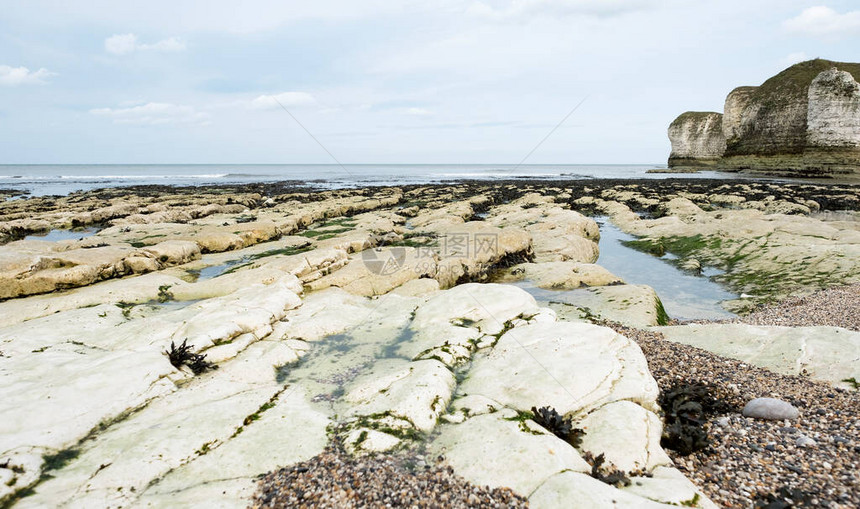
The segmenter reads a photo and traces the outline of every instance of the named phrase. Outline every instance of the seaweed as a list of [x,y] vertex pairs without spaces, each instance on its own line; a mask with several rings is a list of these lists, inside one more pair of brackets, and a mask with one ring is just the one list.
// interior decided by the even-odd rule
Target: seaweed
[[697,451],[707,448],[709,444],[709,438],[707,433],[702,426],[686,424],[678,420],[666,425],[661,440],[661,446],[667,449],[673,450],[685,456]]
[[174,295],[169,290],[172,285],[161,285],[158,289],[158,293],[157,298],[158,302],[163,303],[170,301],[174,299]]
[[614,467],[608,467],[604,468],[605,459],[605,455],[602,453],[595,458],[590,452],[585,452],[583,458],[592,466],[591,473],[592,477],[604,483],[617,487],[629,486],[631,482],[628,476],[623,472]]
[[66,466],[70,462],[79,456],[80,450],[71,448],[67,449],[61,450],[54,454],[47,454],[43,456],[43,471],[59,470]]
[[699,493],[695,493],[693,497],[691,499],[685,500],[680,502],[681,506],[688,507],[697,507],[701,497],[700,497]]
[[798,489],[791,489],[787,485],[779,488],[776,492],[757,497],[754,501],[754,507],[757,509],[786,509],[794,507],[809,505],[813,496]]
[[252,222],[257,220],[257,217],[253,215],[243,215],[245,214],[235,217],[235,221],[237,224],[248,223]]
[[259,253],[256,253],[243,257],[248,260],[257,260],[266,257],[278,255],[283,255],[288,256],[302,253],[313,249],[310,243],[299,246],[292,246],[274,249]]
[[665,414],[665,425],[661,443],[664,448],[673,450],[685,456],[707,448],[709,444],[709,437],[703,426],[707,420],[707,416],[729,410],[729,406],[713,396],[709,387],[705,385],[681,381],[672,386],[667,390],[660,393],[659,403]]
[[114,304],[122,310],[122,314],[125,319],[130,319],[131,317],[130,315],[135,305],[134,303],[130,303],[123,301],[121,301]]
[[533,420],[538,424],[560,438],[567,441],[576,448],[581,444],[584,430],[572,427],[571,418],[562,416],[552,407],[545,406],[540,408],[532,407]]
[[0,463],[0,468],[4,469],[8,469],[15,473],[24,473],[25,469],[19,465],[15,465],[11,464],[11,459],[8,459],[4,462]]
[[171,341],[170,350],[163,352],[167,355],[170,362],[175,368],[180,369],[184,365],[189,367],[196,376],[209,370],[213,370],[219,368],[216,364],[206,361],[206,355],[195,353],[191,351],[191,346],[187,345],[187,339],[177,346]]

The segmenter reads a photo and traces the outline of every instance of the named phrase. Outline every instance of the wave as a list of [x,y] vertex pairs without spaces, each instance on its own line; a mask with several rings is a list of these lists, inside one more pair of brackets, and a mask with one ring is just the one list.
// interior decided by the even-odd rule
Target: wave
[[547,173],[532,173],[518,172],[514,170],[510,171],[500,170],[502,171],[482,172],[469,172],[447,173],[441,173],[436,175],[439,177],[451,178],[490,177],[508,177],[517,176],[540,177],[548,177],[561,176],[562,174],[557,172]]
[[90,180],[125,180],[160,179],[215,179],[227,177],[230,174],[176,174],[172,175],[62,175],[55,177],[37,177],[48,179],[53,178],[57,178],[65,180],[79,180],[83,179]]
[[279,177],[279,175],[267,174],[257,174],[235,173],[227,173],[218,177],[231,178],[272,178]]
[[47,181],[95,181],[128,180],[170,180],[193,179],[221,179],[230,177],[236,178],[240,175],[232,174],[179,174],[175,175],[65,175],[43,176],[23,176],[19,175],[9,176],[0,175],[0,181],[5,179],[12,180]]

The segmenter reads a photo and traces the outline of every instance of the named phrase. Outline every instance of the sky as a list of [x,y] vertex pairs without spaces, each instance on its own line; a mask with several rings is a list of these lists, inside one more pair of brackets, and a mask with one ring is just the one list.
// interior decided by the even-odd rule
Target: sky
[[531,164],[665,163],[670,147],[665,130],[683,110],[721,111],[726,96],[735,86],[756,85],[793,63],[815,57],[860,62],[860,7],[855,0],[719,0],[486,0],[386,1],[376,0],[234,1],[0,0],[0,164],[245,163],[454,163]]

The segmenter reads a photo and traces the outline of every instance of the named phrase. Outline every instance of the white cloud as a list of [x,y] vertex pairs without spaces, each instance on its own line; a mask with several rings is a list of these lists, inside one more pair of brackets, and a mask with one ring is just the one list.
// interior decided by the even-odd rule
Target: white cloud
[[210,115],[204,112],[200,112],[191,106],[166,103],[149,102],[138,106],[119,108],[99,108],[90,110],[90,114],[112,118],[114,123],[119,124],[146,125],[177,124],[188,124],[205,125],[209,124]]
[[22,66],[17,68],[6,65],[0,65],[0,85],[9,86],[41,84],[46,83],[46,79],[57,74],[52,72],[44,68],[41,68],[35,71],[31,71],[27,68]]
[[186,49],[185,43],[180,39],[176,37],[172,37],[150,44],[139,42],[138,37],[132,33],[126,34],[116,34],[104,40],[104,45],[107,52],[117,55],[122,55],[138,51],[178,52]]
[[433,112],[424,108],[416,107],[410,107],[404,108],[397,110],[402,114],[414,116],[428,116],[433,114]]
[[304,92],[284,92],[279,94],[269,95],[261,95],[250,102],[250,106],[255,109],[271,109],[280,108],[282,104],[284,107],[305,106],[317,103],[312,95]]
[[826,6],[816,6],[805,9],[797,16],[787,20],[783,23],[784,28],[794,33],[817,36],[836,36],[846,34],[860,34],[860,11],[850,11],[841,14]]
[[105,50],[110,53],[120,55],[130,53],[134,51],[137,45],[137,37],[133,34],[123,34],[121,35],[117,34],[106,39],[104,43]]
[[521,21],[540,16],[563,16],[579,14],[598,16],[613,16],[640,9],[652,3],[648,0],[515,0],[505,5],[497,8],[486,1],[478,1],[473,3],[466,9],[466,13],[479,17],[497,20],[517,20]]

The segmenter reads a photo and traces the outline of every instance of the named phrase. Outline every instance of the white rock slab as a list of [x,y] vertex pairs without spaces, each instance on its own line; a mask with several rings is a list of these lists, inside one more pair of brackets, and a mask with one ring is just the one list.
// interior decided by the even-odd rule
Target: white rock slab
[[743,324],[692,324],[681,326],[660,327],[653,330],[660,332],[667,340],[701,348],[723,356],[733,358],[780,373],[794,375],[805,373],[811,377],[838,385],[843,379],[854,378],[860,380],[860,332],[834,327],[792,327],[758,326]]
[[575,425],[585,431],[580,450],[591,452],[594,458],[603,453],[607,462],[626,472],[641,470],[649,471],[659,465],[671,464],[671,460],[660,445],[663,423],[657,415],[630,401],[618,401],[606,405],[589,414]]
[[257,489],[258,475],[309,459],[322,452],[328,441],[325,428],[330,422],[327,416],[309,403],[304,390],[299,386],[295,386],[280,396],[274,407],[262,413],[260,419],[244,429],[242,433],[190,462],[172,471],[144,492],[131,507],[199,507],[204,500],[207,507],[226,507],[245,508]]
[[456,383],[452,372],[443,363],[434,360],[412,362],[384,376],[364,376],[355,381],[344,398],[353,405],[349,412],[352,416],[364,416],[385,413],[408,420],[420,431],[428,431],[433,429],[439,416],[446,409]]
[[533,406],[552,406],[561,413],[584,412],[613,401],[630,400],[656,411],[657,386],[649,371],[643,354],[635,343],[607,328],[581,323],[549,322],[528,325],[511,329],[503,335],[496,346],[485,356],[477,356],[466,380],[461,386],[461,393],[482,395],[509,407],[527,411]]
[[551,477],[529,496],[529,507],[537,509],[554,509],[562,507],[607,508],[626,509],[630,508],[653,509],[666,509],[677,506],[664,504],[617,489],[593,478],[586,474],[572,471],[558,473]]
[[19,501],[21,507],[55,506],[64,502],[73,507],[103,507],[128,504],[156,480],[240,436],[258,423],[249,416],[265,416],[267,403],[275,403],[290,390],[275,382],[274,368],[281,360],[287,345],[269,341],[261,341],[252,345],[236,359],[216,371],[196,377],[177,391],[153,401],[146,407],[80,445],[81,454],[62,469],[51,473],[56,476],[38,485],[35,494]]
[[534,434],[530,431],[524,431],[517,420],[508,420],[504,417],[515,419],[516,413],[507,411],[473,417],[460,424],[443,425],[440,429],[440,436],[429,446],[434,454],[442,454],[457,474],[475,484],[496,487],[508,487],[522,495],[528,495],[548,477],[558,472],[566,470],[585,472],[590,470],[589,465],[567,443],[548,433]]

